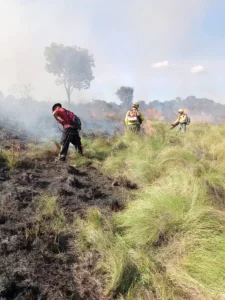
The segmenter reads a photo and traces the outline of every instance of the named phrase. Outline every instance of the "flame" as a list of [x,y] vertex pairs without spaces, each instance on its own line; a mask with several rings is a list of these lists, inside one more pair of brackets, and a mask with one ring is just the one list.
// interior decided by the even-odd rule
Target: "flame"
[[147,112],[148,117],[152,120],[159,120],[161,116],[161,112],[156,111],[153,107],[152,109],[148,109]]
[[117,114],[112,113],[108,113],[104,115],[105,119],[108,119],[115,122],[121,121],[121,117],[116,115]]
[[97,115],[95,111],[92,111],[91,114],[94,118],[97,118]]
[[148,120],[147,119],[143,127],[145,132],[147,135],[151,135],[155,133],[156,131],[152,126],[152,121]]

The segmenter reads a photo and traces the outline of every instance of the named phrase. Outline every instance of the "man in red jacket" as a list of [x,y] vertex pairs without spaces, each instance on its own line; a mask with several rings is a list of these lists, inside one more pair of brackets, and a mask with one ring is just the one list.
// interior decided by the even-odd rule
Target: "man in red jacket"
[[69,147],[70,143],[71,143],[75,146],[75,150],[82,155],[83,154],[80,136],[79,135],[79,131],[77,128],[73,128],[73,126],[71,120],[68,115],[68,111],[65,109],[61,107],[63,106],[59,103],[57,103],[53,105],[52,110],[54,118],[63,126],[63,130],[60,145],[61,143],[61,148],[59,156],[59,160],[64,161],[65,161]]

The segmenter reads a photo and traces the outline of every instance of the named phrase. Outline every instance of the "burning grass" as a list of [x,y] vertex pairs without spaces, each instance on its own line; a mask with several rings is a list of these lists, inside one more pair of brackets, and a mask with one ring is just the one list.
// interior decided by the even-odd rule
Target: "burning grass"
[[[224,168],[225,164],[224,145],[224,126],[192,125],[186,135],[178,134],[174,131],[167,131],[165,124],[157,122],[153,126],[155,130],[152,135],[145,136],[125,135],[113,140],[111,151],[107,150],[109,155],[104,159],[102,166],[105,172],[124,176],[137,183],[140,187],[139,191],[134,193],[135,200],[128,203],[126,208],[112,217],[105,216],[98,210],[90,211],[86,219],[82,219],[78,225],[83,246],[98,251],[101,255],[96,271],[105,274],[106,288],[106,295],[112,294],[118,299],[223,299],[225,292],[224,262],[225,252],[225,201]],[[106,141],[96,142],[96,147],[106,147]]]

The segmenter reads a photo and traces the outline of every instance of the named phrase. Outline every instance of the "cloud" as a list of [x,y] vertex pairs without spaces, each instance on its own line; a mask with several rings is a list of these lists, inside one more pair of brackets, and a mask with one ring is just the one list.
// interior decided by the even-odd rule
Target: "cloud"
[[206,70],[202,65],[198,65],[193,67],[192,66],[191,73],[195,74],[198,73],[205,73],[206,71]]
[[162,61],[164,62],[159,62],[152,64],[152,68],[159,69],[164,68],[168,68],[169,66],[169,65],[168,61]]

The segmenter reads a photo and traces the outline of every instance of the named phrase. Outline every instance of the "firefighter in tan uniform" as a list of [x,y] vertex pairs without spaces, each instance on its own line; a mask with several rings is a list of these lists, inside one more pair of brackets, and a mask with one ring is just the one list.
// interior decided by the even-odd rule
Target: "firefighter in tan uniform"
[[190,119],[184,111],[183,109],[179,109],[178,112],[179,114],[177,120],[173,123],[171,125],[173,129],[174,127],[178,126],[178,132],[180,131],[184,133],[186,132],[186,126],[189,125],[190,121]]
[[125,118],[125,122],[128,131],[136,132],[140,132],[141,125],[144,120],[144,116],[143,115],[139,110],[139,105],[140,104],[137,103],[133,104],[131,110],[128,111]]

